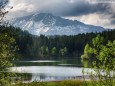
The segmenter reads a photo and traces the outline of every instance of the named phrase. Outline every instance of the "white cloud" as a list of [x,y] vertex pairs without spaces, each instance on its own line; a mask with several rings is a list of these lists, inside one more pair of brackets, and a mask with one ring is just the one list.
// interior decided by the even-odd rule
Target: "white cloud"
[[74,3],[76,1],[74,0],[68,0],[68,3]]
[[90,14],[81,16],[77,17],[79,16],[75,17],[64,17],[67,19],[74,20],[78,20],[85,23],[85,24],[89,24],[97,26],[101,26],[107,28],[112,28],[110,29],[115,28],[115,25],[111,25],[111,21],[109,17],[110,17],[110,16],[102,14],[98,14],[94,13],[92,14]]
[[103,26],[101,25],[106,25],[110,24],[110,21],[109,20],[104,18],[103,20],[102,17],[102,16],[98,14],[94,13],[95,14],[91,14],[83,16],[80,18],[80,21],[84,22],[88,24],[98,25]]
[[25,3],[19,3],[21,4],[17,4],[11,11],[12,12],[17,11],[21,11],[22,9],[28,12],[32,12],[35,8],[34,5],[30,5],[32,4],[28,5]]
[[33,12],[48,12],[50,13],[59,15],[61,13],[66,13],[66,11],[68,11],[72,9],[74,7],[72,6],[73,4],[76,5],[72,2],[75,2],[75,0],[69,0],[69,3],[68,0],[49,0],[51,1],[47,0],[9,0],[9,4],[8,7],[11,6],[13,6],[13,9],[11,9],[9,14],[8,16],[9,18],[23,16],[29,14]]
[[55,15],[63,16],[67,15],[65,16],[72,16],[68,18],[70,18],[76,20],[74,19],[78,19],[78,20],[87,24],[97,25],[105,27],[114,27],[115,25],[111,25],[111,21],[115,19],[111,17],[115,14],[115,12],[114,7],[115,9],[115,4],[113,3],[108,3],[108,4],[106,3],[97,5],[97,3],[93,3],[92,0],[8,0],[10,1],[9,6],[13,6],[13,10],[12,8],[7,16],[8,19],[15,18],[15,17],[19,17],[34,13],[35,12],[44,12],[44,13],[46,12],[51,13]]

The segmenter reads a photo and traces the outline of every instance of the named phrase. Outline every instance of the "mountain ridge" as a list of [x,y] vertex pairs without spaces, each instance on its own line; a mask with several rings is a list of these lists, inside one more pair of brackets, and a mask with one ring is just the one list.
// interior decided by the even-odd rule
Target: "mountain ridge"
[[98,32],[101,32],[107,30],[105,29],[104,28],[99,26],[87,25],[77,20],[73,20],[75,21],[71,20],[62,18],[58,16],[55,16],[49,13],[40,13],[36,14],[33,14],[26,16],[14,19],[11,22],[10,20],[11,24],[12,25],[16,27],[20,27],[22,30],[26,30],[30,33],[34,35],[42,35],[40,34],[47,35],[76,35],[82,33]]

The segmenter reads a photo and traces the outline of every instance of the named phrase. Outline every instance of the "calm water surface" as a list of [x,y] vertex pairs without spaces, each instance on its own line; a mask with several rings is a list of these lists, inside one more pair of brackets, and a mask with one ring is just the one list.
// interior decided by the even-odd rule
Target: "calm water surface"
[[[81,60],[79,59],[64,59],[60,60],[45,60],[29,61],[19,61],[15,62],[17,66],[15,67],[10,68],[10,72],[11,71],[19,73],[26,73],[31,74],[31,78],[30,81],[53,81],[60,80],[75,79],[77,77],[81,77],[83,75],[82,72],[83,68],[82,67]],[[86,71],[90,70],[88,69],[88,68],[84,70]],[[85,75],[87,75],[86,73]]]

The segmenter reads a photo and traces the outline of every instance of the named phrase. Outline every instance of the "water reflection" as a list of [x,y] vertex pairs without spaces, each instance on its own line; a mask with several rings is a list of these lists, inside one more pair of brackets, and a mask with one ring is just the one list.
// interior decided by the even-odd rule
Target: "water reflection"
[[[58,60],[46,60],[30,61],[22,61],[14,62],[17,66],[18,67],[14,67],[10,68],[10,71],[20,73],[24,73],[31,74],[31,81],[51,81],[62,80],[73,79],[78,78],[82,78],[82,68],[83,70],[82,66],[81,59],[60,59]],[[86,61],[85,62],[83,61],[82,61],[85,67],[86,67],[90,64],[87,64],[90,62]],[[90,70],[88,69],[88,68],[84,70],[86,71]],[[86,73],[85,75],[87,75]]]
[[19,62],[28,62],[32,63],[36,62],[41,63],[48,63],[52,62],[50,63],[55,62],[59,62],[61,61],[49,60],[39,60],[35,61],[16,61]]
[[32,73],[32,77],[31,81],[54,81],[65,80],[74,79],[76,77],[63,76],[50,76],[43,74],[38,74],[34,73],[33,75]]
[[72,66],[81,67],[82,65],[81,63],[81,59],[59,59],[57,60],[44,60],[30,61],[14,61],[13,63],[17,66]]
[[[37,81],[41,80],[46,81],[52,81],[61,80],[70,79],[74,79],[80,77],[82,77],[83,73],[82,75],[82,69],[84,68],[78,67],[65,67],[61,66],[63,67],[59,66],[28,66],[24,67],[13,67],[10,69],[12,72],[23,73],[27,73],[32,74],[31,81]],[[88,69],[83,70],[86,72],[90,70],[91,69],[86,68]],[[86,75],[87,75],[87,73],[83,74]]]

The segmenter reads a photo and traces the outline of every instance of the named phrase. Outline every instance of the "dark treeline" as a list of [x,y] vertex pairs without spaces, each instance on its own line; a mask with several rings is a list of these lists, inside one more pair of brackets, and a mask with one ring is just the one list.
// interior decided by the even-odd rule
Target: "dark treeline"
[[18,53],[24,58],[22,59],[38,59],[43,58],[47,59],[52,58],[60,58],[64,57],[67,58],[78,57],[78,58],[83,54],[84,48],[87,43],[91,44],[92,40],[92,38],[96,37],[97,35],[98,34],[99,34],[105,38],[105,42],[106,44],[108,40],[112,41],[115,40],[115,30],[107,31],[105,31],[101,33],[92,33],[80,34],[73,36],[45,36],[43,35],[37,36],[29,34],[27,31],[22,31],[18,28],[17,28],[10,26],[8,27],[0,26],[0,33],[7,33],[9,35],[14,37],[16,41],[17,46],[18,44],[19,49]]

